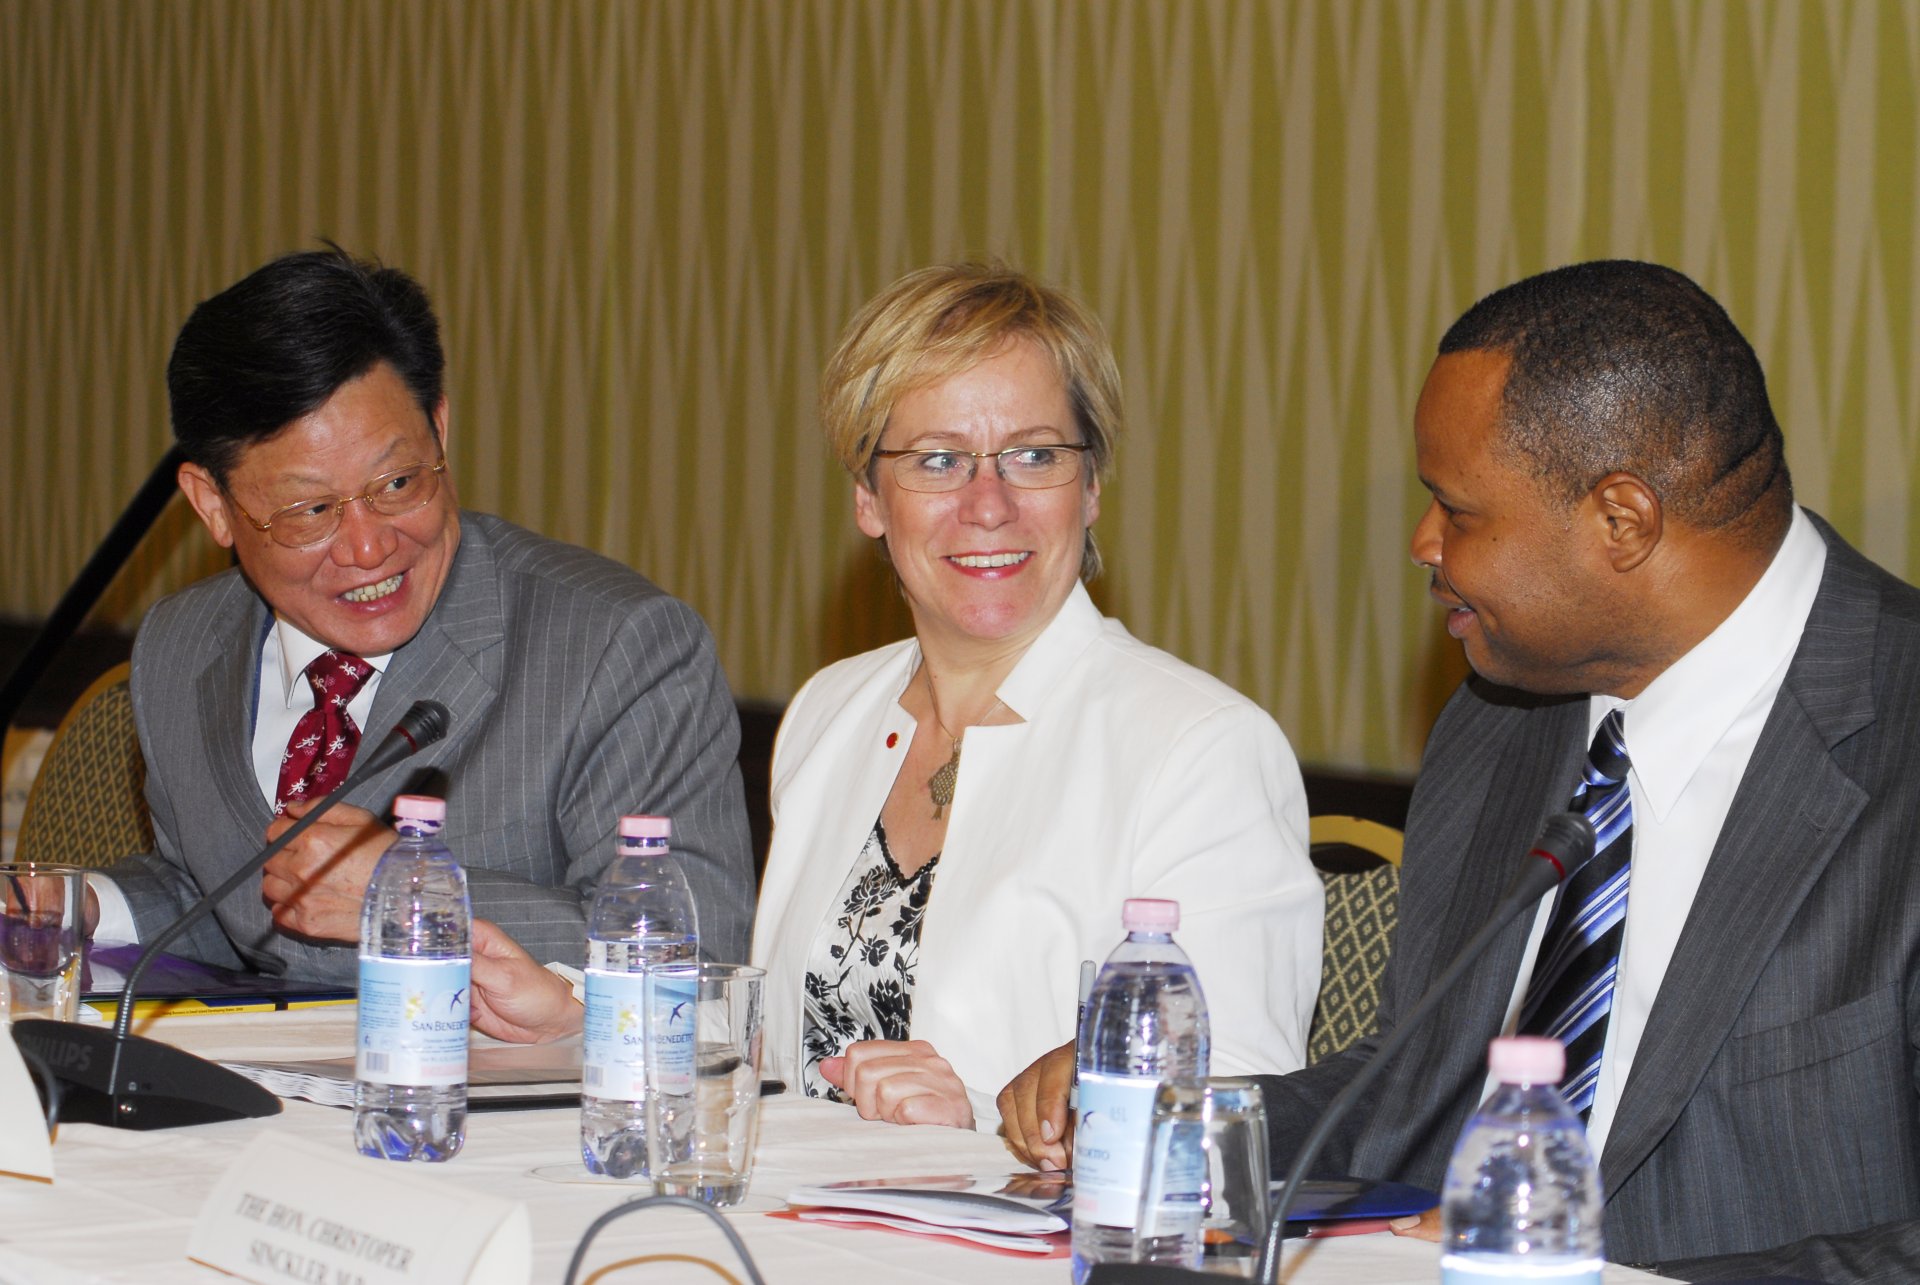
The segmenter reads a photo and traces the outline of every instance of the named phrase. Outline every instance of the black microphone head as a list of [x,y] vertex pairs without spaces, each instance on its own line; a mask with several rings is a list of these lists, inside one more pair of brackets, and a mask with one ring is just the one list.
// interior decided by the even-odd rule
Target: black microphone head
[[453,721],[444,704],[431,700],[420,700],[413,703],[372,752],[358,756],[348,780],[336,793],[343,792],[376,774],[386,770],[446,736]]
[[450,729],[451,715],[443,704],[432,700],[420,700],[413,703],[395,726],[394,730],[407,739],[415,751],[444,738]]
[[1594,857],[1596,833],[1589,821],[1579,813],[1567,812],[1552,816],[1547,821],[1531,855],[1543,858],[1557,866],[1561,881]]
[[1581,814],[1569,812],[1550,816],[1534,844],[1517,870],[1505,894],[1505,901],[1515,904],[1534,901],[1560,884],[1594,856],[1595,834],[1589,822]]

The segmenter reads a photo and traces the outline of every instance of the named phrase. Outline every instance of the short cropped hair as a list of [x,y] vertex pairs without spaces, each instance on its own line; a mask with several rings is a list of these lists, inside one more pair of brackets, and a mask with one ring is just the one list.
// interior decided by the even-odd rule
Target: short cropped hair
[[189,458],[208,470],[222,487],[244,448],[274,436],[293,421],[316,410],[340,388],[384,360],[394,368],[429,417],[441,401],[445,362],[435,316],[425,290],[403,271],[356,258],[330,242],[327,249],[278,257],[197,306],[179,333],[166,371],[174,437]]
[[1721,305],[1685,275],[1666,267],[1634,261],[1595,261],[1556,269],[1507,286],[1480,300],[1446,331],[1438,351],[1496,350],[1512,359],[1502,398],[1505,444],[1530,463],[1548,490],[1571,504],[1611,472],[1623,471],[1645,479],[1673,515],[1698,529],[1722,529],[1752,515],[1759,530],[1774,533],[1790,515],[1791,488],[1781,431],[1774,417],[1758,357]]
[[[1067,294],[1002,264],[965,263],[925,268],[901,277],[869,301],[850,323],[823,372],[819,397],[820,418],[831,449],[850,474],[871,484],[874,453],[896,402],[907,393],[976,366],[1016,337],[1031,340],[1050,356],[1059,372],[1083,442],[1089,446],[1090,477],[1105,481],[1112,473],[1115,445],[1124,424],[1119,370],[1103,327],[1092,313]],[[1082,579],[1092,579],[1100,571],[1100,555],[1088,531],[1082,563]]]

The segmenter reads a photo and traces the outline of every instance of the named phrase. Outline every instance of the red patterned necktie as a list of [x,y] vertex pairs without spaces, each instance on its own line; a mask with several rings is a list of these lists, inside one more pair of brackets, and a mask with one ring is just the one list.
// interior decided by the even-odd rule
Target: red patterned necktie
[[304,672],[314,692],[315,707],[300,717],[282,759],[274,811],[276,816],[283,814],[289,803],[322,797],[345,780],[361,738],[361,731],[347,712],[347,706],[375,671],[369,663],[357,656],[330,650],[315,659]]

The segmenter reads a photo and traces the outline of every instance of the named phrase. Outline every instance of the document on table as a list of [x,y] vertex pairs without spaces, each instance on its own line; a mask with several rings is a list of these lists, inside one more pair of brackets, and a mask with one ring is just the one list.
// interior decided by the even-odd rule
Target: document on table
[[[141,1018],[159,1014],[173,1016],[193,1013],[271,1011],[320,1005],[351,1004],[355,997],[355,988],[291,981],[287,979],[226,969],[163,953],[152,959],[138,986],[136,1013]],[[139,944],[91,943],[83,964],[83,999],[110,1022],[115,1017],[126,977],[144,950]]]
[[929,1227],[1032,1236],[1068,1231],[1071,1192],[1062,1176],[1033,1173],[988,1176],[958,1175],[845,1181],[793,1188],[786,1197],[789,1207],[820,1213],[824,1211],[859,1211],[910,1220]]
[[[564,1106],[579,1099],[581,1067],[581,1040],[577,1037],[545,1044],[519,1045],[492,1042],[476,1043],[469,1051],[468,1102],[474,1109],[523,1105]],[[296,1097],[327,1106],[351,1106],[354,1099],[354,1057],[287,1061],[232,1061],[223,1064],[281,1097]]]

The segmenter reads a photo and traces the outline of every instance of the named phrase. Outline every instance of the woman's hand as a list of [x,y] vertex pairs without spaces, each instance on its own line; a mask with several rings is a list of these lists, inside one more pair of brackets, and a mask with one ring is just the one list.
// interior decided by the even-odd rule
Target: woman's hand
[[1040,1170],[1067,1170],[1071,1157],[1072,1115],[1068,1108],[1069,1091],[1073,1080],[1075,1043],[1070,1041],[1046,1053],[1021,1072],[998,1095],[997,1106],[1002,1118],[1002,1133],[1010,1149],[1020,1161]]
[[927,1041],[874,1041],[854,1042],[841,1056],[824,1059],[819,1065],[821,1076],[851,1097],[861,1117],[901,1124],[928,1124],[973,1129],[974,1115],[964,1086],[947,1061]]
[[569,983],[540,965],[503,930],[482,918],[472,922],[471,1024],[477,1031],[504,1041],[520,1043],[546,1042],[580,1032],[584,1007],[574,999]]

